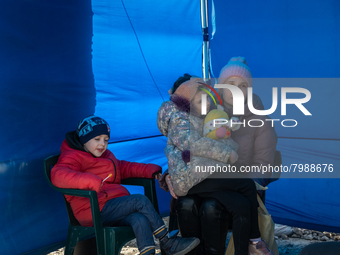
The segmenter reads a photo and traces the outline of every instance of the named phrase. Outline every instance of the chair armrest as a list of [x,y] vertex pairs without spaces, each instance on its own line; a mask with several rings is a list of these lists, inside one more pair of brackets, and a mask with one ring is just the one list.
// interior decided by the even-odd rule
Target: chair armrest
[[71,208],[65,197],[65,195],[84,197],[89,198],[93,222],[94,229],[97,242],[97,245],[98,250],[102,250],[98,247],[104,247],[104,234],[103,227],[101,219],[100,210],[98,201],[97,192],[93,191],[76,189],[71,189],[59,188],[53,185],[51,181],[51,175],[50,177],[51,168],[58,162],[59,155],[54,155],[49,157],[44,160],[44,174],[47,181],[50,186],[57,191],[63,194],[64,199],[68,213],[69,220],[71,225],[73,221],[79,224],[73,213]]
[[126,179],[122,179],[120,184],[129,185],[141,186],[146,187],[144,186],[153,185],[150,183],[154,182],[154,178],[130,178]]
[[86,197],[90,198],[96,195],[96,191],[86,190],[74,189],[58,188],[56,187],[55,189],[60,192],[64,195],[77,196],[82,197]]
[[62,193],[64,195],[76,196],[81,197],[85,197],[89,198],[90,202],[91,210],[92,213],[94,226],[98,226],[100,228],[97,230],[102,229],[102,224],[100,214],[100,210],[98,200],[97,193],[98,192],[89,190],[71,189],[59,188],[55,186],[53,188],[58,191]]
[[155,183],[155,179],[153,178],[130,178],[126,179],[122,179],[121,181],[121,184],[125,185],[129,185],[142,186],[144,187],[145,196],[147,196],[156,209],[157,213],[159,213],[158,203],[157,199]]

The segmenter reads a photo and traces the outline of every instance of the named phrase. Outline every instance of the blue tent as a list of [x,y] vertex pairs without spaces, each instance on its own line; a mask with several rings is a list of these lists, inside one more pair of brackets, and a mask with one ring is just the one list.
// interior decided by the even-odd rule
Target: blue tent
[[[0,254],[44,254],[62,245],[66,237],[68,221],[61,195],[51,189],[44,180],[42,162],[46,156],[57,153],[67,131],[74,130],[79,119],[92,114],[105,118],[113,130],[109,148],[120,159],[141,162],[153,162],[167,169],[167,162],[163,150],[167,140],[158,131],[156,123],[157,111],[162,102],[168,100],[168,90],[176,79],[186,72],[202,76],[209,71],[212,77],[218,76],[220,70],[232,56],[245,56],[254,76],[254,92],[263,99],[266,109],[270,108],[272,87],[303,87],[311,92],[312,98],[305,106],[313,116],[304,116],[296,107],[287,106],[287,116],[281,116],[280,107],[270,117],[278,119],[295,119],[299,124],[294,128],[286,128],[277,123],[276,128],[279,137],[278,148],[282,153],[284,165],[299,164],[331,164],[333,171],[313,178],[290,178],[284,172],[279,181],[270,185],[266,199],[266,205],[275,222],[313,229],[340,232],[340,222],[337,217],[340,213],[338,181],[340,168],[340,135],[336,131],[340,123],[336,116],[336,110],[339,105],[340,35],[340,2],[331,0],[271,1],[208,1],[206,13],[198,1],[147,1],[125,0],[117,1],[95,0],[70,1],[62,0],[21,0],[15,1],[5,0],[0,3],[1,36],[0,43],[1,78],[0,93],[1,130],[0,177],[0,203],[2,210],[0,221]],[[170,195],[158,188],[161,214],[168,214]],[[204,29],[205,44],[202,39],[202,19],[205,27],[205,13],[208,18],[209,29]]]

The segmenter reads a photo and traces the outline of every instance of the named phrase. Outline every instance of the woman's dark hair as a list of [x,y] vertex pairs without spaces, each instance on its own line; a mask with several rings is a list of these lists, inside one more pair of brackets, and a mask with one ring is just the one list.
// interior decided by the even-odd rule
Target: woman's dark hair
[[177,79],[174,84],[172,88],[172,93],[174,93],[181,84],[191,79],[192,75],[185,73],[185,74]]

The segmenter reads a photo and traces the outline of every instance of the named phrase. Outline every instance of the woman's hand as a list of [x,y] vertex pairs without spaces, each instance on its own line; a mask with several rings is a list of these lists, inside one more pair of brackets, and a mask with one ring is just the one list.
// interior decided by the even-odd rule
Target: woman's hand
[[167,175],[165,178],[167,184],[171,195],[176,199],[178,198],[175,193],[174,190],[170,177],[170,175]]

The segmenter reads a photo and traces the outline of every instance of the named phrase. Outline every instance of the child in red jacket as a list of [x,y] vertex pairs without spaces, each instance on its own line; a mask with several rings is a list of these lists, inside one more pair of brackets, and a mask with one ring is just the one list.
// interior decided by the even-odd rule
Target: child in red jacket
[[[104,226],[131,226],[137,238],[137,245],[141,255],[155,254],[155,246],[153,235],[160,240],[161,248],[165,250],[166,254],[182,255],[190,251],[199,244],[199,239],[195,238],[183,238],[176,236],[169,238],[167,229],[161,218],[157,213],[149,199],[143,195],[138,194],[130,195],[126,188],[120,184],[122,179],[137,177],[159,179],[161,175],[161,167],[157,165],[128,162],[123,160],[118,160],[107,148],[110,135],[110,129],[108,124],[104,119],[94,116],[90,116],[80,121],[76,131],[68,132],[64,141],[61,146],[61,154],[57,164],[53,168],[51,172],[51,180],[54,185],[61,188],[68,188],[90,190],[96,191],[101,212],[101,218]],[[82,226],[93,226],[90,201],[86,198],[71,196],[66,196],[67,201],[69,202],[76,218]]]

